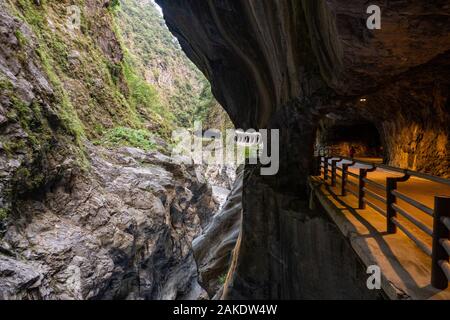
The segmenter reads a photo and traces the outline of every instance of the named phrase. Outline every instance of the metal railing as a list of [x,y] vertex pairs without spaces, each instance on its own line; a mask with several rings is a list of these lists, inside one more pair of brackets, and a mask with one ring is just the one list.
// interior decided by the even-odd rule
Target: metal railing
[[[431,271],[431,283],[435,288],[443,290],[447,288],[450,280],[450,265],[449,261],[450,251],[450,196],[434,196],[434,208],[430,208],[419,201],[412,198],[398,190],[398,183],[407,182],[411,177],[415,177],[450,186],[450,180],[404,169],[341,157],[319,157],[320,173],[325,183],[329,183],[332,188],[340,184],[340,195],[345,196],[349,193],[356,197],[358,201],[358,209],[364,209],[368,206],[386,218],[386,229],[388,234],[395,234],[398,228],[409,238],[426,254],[431,257],[432,262]],[[401,200],[433,218],[433,226],[429,227],[405,209],[398,205],[397,200]],[[387,177],[384,185],[369,179],[368,174],[377,170],[378,168],[402,174],[400,177]],[[398,214],[410,222],[427,236],[432,237],[432,247],[423,241],[398,219]],[[358,174],[349,171],[349,168],[357,164],[364,165],[368,168],[359,168]],[[342,168],[337,165],[344,160],[349,161],[342,164]],[[350,176],[358,181],[356,182],[349,180]],[[354,186],[357,192],[347,186]],[[336,195],[333,189],[329,189]],[[378,205],[376,201],[383,204]]]

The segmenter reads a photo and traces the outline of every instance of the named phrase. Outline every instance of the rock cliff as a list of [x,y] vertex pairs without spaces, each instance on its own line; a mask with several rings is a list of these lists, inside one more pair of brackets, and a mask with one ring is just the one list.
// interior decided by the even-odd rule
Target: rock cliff
[[184,50],[206,75],[212,84],[214,93],[238,128],[280,128],[280,171],[275,177],[261,177],[257,168],[248,167],[243,190],[243,227],[233,262],[233,272],[225,286],[223,298],[314,298],[320,291],[327,298],[374,297],[357,279],[365,272],[356,260],[339,261],[339,256],[348,250],[348,245],[322,213],[309,210],[306,204],[307,195],[306,180],[310,170],[318,124],[322,117],[330,114],[368,121],[378,130],[389,163],[448,177],[449,117],[450,6],[447,1],[399,1],[380,3],[382,14],[382,30],[371,30],[366,27],[368,1],[316,0],[253,1],[243,0],[200,1],[158,0],[170,30],[177,36]]
[[232,254],[237,242],[240,232],[242,217],[242,197],[243,177],[244,171],[242,166],[238,170],[235,183],[222,208],[213,218],[211,222],[201,235],[194,240],[193,245],[194,256],[198,266],[200,281],[202,285],[207,291],[210,297],[214,297],[220,290],[224,281],[231,264]]
[[[164,111],[154,98],[151,88],[127,60],[115,26],[113,1],[48,1],[12,0],[0,2],[0,295],[0,299],[196,299],[208,296],[198,283],[197,267],[190,244],[209,223],[219,204],[213,198],[211,186],[198,174],[197,168],[181,165],[156,149],[164,150],[166,143],[160,138],[169,135],[170,120],[163,119]],[[114,146],[123,142],[139,145],[142,149]]]
[[216,206],[212,199],[211,187],[198,181],[194,167],[182,167],[166,156],[155,152],[146,153],[139,149],[127,148],[112,150],[88,146],[92,170],[89,174],[74,171],[65,171],[63,178],[51,187],[42,200],[32,199],[24,200],[13,216],[13,221],[0,242],[0,299],[196,299],[207,296],[198,283],[197,268],[191,248],[192,240],[199,235],[214,213]]

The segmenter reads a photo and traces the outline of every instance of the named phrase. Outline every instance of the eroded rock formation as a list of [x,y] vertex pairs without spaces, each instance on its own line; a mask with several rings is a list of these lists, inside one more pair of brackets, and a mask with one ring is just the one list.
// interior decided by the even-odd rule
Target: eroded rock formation
[[42,200],[32,199],[22,202],[13,222],[0,242],[0,299],[197,299],[207,295],[197,282],[197,268],[191,248],[191,241],[199,235],[216,210],[216,206],[212,200],[211,188],[206,184],[198,182],[194,168],[181,166],[166,156],[155,152],[147,153],[137,149],[128,148],[110,150],[89,146],[92,171],[88,173],[66,171],[62,180],[52,187]]
[[[137,106],[131,102],[133,85],[126,78],[123,68],[133,72],[123,60],[123,51],[112,24],[111,1],[59,1],[45,2],[25,0],[0,2],[0,287],[0,299],[199,299],[208,296],[198,283],[198,273],[191,246],[193,241],[210,222],[219,205],[213,198],[211,187],[195,167],[182,165],[159,152],[147,152],[137,149],[94,146],[87,139],[95,140],[97,145],[109,145],[98,139],[104,129],[125,126],[131,130],[147,128],[162,130],[163,119],[153,113],[152,106],[141,103]],[[78,28],[71,29],[68,17],[72,5],[78,5],[82,19]],[[165,150],[164,141],[150,134],[143,137],[145,144]],[[220,178],[221,171],[213,179],[228,187],[231,181]]]
[[[324,297],[335,298],[356,296],[370,297],[362,281],[355,281],[364,271],[355,260],[341,263],[331,247],[337,244],[346,253],[346,240],[339,237],[335,228],[318,212],[311,212],[306,205],[306,179],[310,170],[317,124],[320,118],[330,113],[345,115],[353,114],[359,119],[370,121],[378,129],[390,163],[448,177],[449,123],[450,6],[447,1],[400,1],[380,3],[382,11],[382,30],[369,30],[366,26],[368,1],[322,0],[303,0],[259,1],[239,0],[203,1],[157,0],[163,9],[168,26],[177,37],[187,54],[203,71],[212,83],[214,93],[238,128],[277,128],[281,130],[280,171],[276,177],[261,177],[257,168],[248,167],[243,192],[243,223],[241,237],[232,266],[234,271],[225,288],[223,298],[311,298],[321,291]],[[321,245],[315,245],[314,237],[321,236]],[[346,277],[353,272],[353,278]]]
[[239,236],[240,232],[242,217],[242,197],[243,177],[244,171],[242,166],[238,170],[235,183],[227,199],[222,208],[214,217],[202,235],[195,239],[193,243],[194,256],[198,266],[199,275],[201,284],[208,292],[210,297],[214,297],[224,284],[219,281],[225,278],[231,263],[231,257]]

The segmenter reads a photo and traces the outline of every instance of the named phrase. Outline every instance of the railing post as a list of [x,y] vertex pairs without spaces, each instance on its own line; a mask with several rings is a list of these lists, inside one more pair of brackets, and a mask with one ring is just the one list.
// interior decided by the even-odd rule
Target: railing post
[[392,190],[393,191],[397,189],[397,180],[394,178],[390,178],[388,177],[386,181],[386,187],[387,207],[386,211],[387,225],[387,233],[390,234],[395,234],[397,231],[397,226],[392,222],[392,218],[396,217],[397,216],[397,212],[393,209],[392,205],[396,203],[396,196],[392,194]]
[[366,205],[364,201],[365,193],[364,188],[366,187],[366,183],[363,179],[367,179],[367,175],[369,172],[373,172],[377,169],[374,165],[373,167],[369,169],[363,168],[360,169],[359,176],[358,204],[358,208],[361,209],[365,209]]
[[331,178],[331,186],[334,187],[336,186],[336,174],[337,162],[342,161],[338,159],[339,160],[332,160],[331,169],[332,167]]
[[320,161],[319,160],[320,167],[319,165],[320,172],[320,176],[322,176],[322,163],[325,161],[323,159],[325,158],[321,156],[319,157]]
[[347,176],[348,166],[347,164],[343,164],[342,169],[341,186],[341,194],[342,196],[346,196],[346,191],[345,186],[346,188],[346,182],[348,177]]
[[450,197],[440,196],[435,197],[434,215],[433,236],[432,259],[432,268],[431,283],[433,287],[443,290],[448,287],[448,280],[446,275],[440,265],[440,261],[449,261],[449,254],[442,245],[440,241],[446,240],[450,240],[450,231],[443,222],[443,218],[450,218]]
[[359,176],[359,183],[358,202],[358,208],[361,209],[365,209],[365,203],[364,201],[365,193],[364,189],[366,184],[364,180],[365,179],[367,179],[367,169],[360,169]]
[[321,176],[321,171],[322,157],[319,152],[316,161],[316,174],[317,176]]
[[355,165],[355,163],[357,162],[353,161],[350,163],[346,163],[342,165],[342,175],[341,190],[341,194],[342,196],[346,196],[347,193],[345,187],[346,189],[346,186],[348,178],[348,168],[351,166]]
[[329,159],[326,155],[324,158],[324,180],[327,181],[329,176],[328,173],[329,164],[328,161]]
[[387,229],[387,234],[395,234],[397,231],[397,227],[392,221],[397,215],[397,211],[393,208],[393,204],[396,204],[397,198],[393,193],[394,190],[397,190],[398,185],[396,184],[399,182],[406,182],[410,177],[407,173],[402,177],[386,177],[386,207]]

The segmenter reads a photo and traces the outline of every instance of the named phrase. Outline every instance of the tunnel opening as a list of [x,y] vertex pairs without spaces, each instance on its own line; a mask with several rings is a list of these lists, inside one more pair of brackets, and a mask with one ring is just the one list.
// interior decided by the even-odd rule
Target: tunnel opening
[[359,119],[350,121],[321,121],[317,130],[316,139],[316,151],[321,155],[334,155],[338,156],[362,158],[376,161],[377,162],[384,161],[385,156],[384,151],[383,140],[376,126],[371,122],[364,119]]

